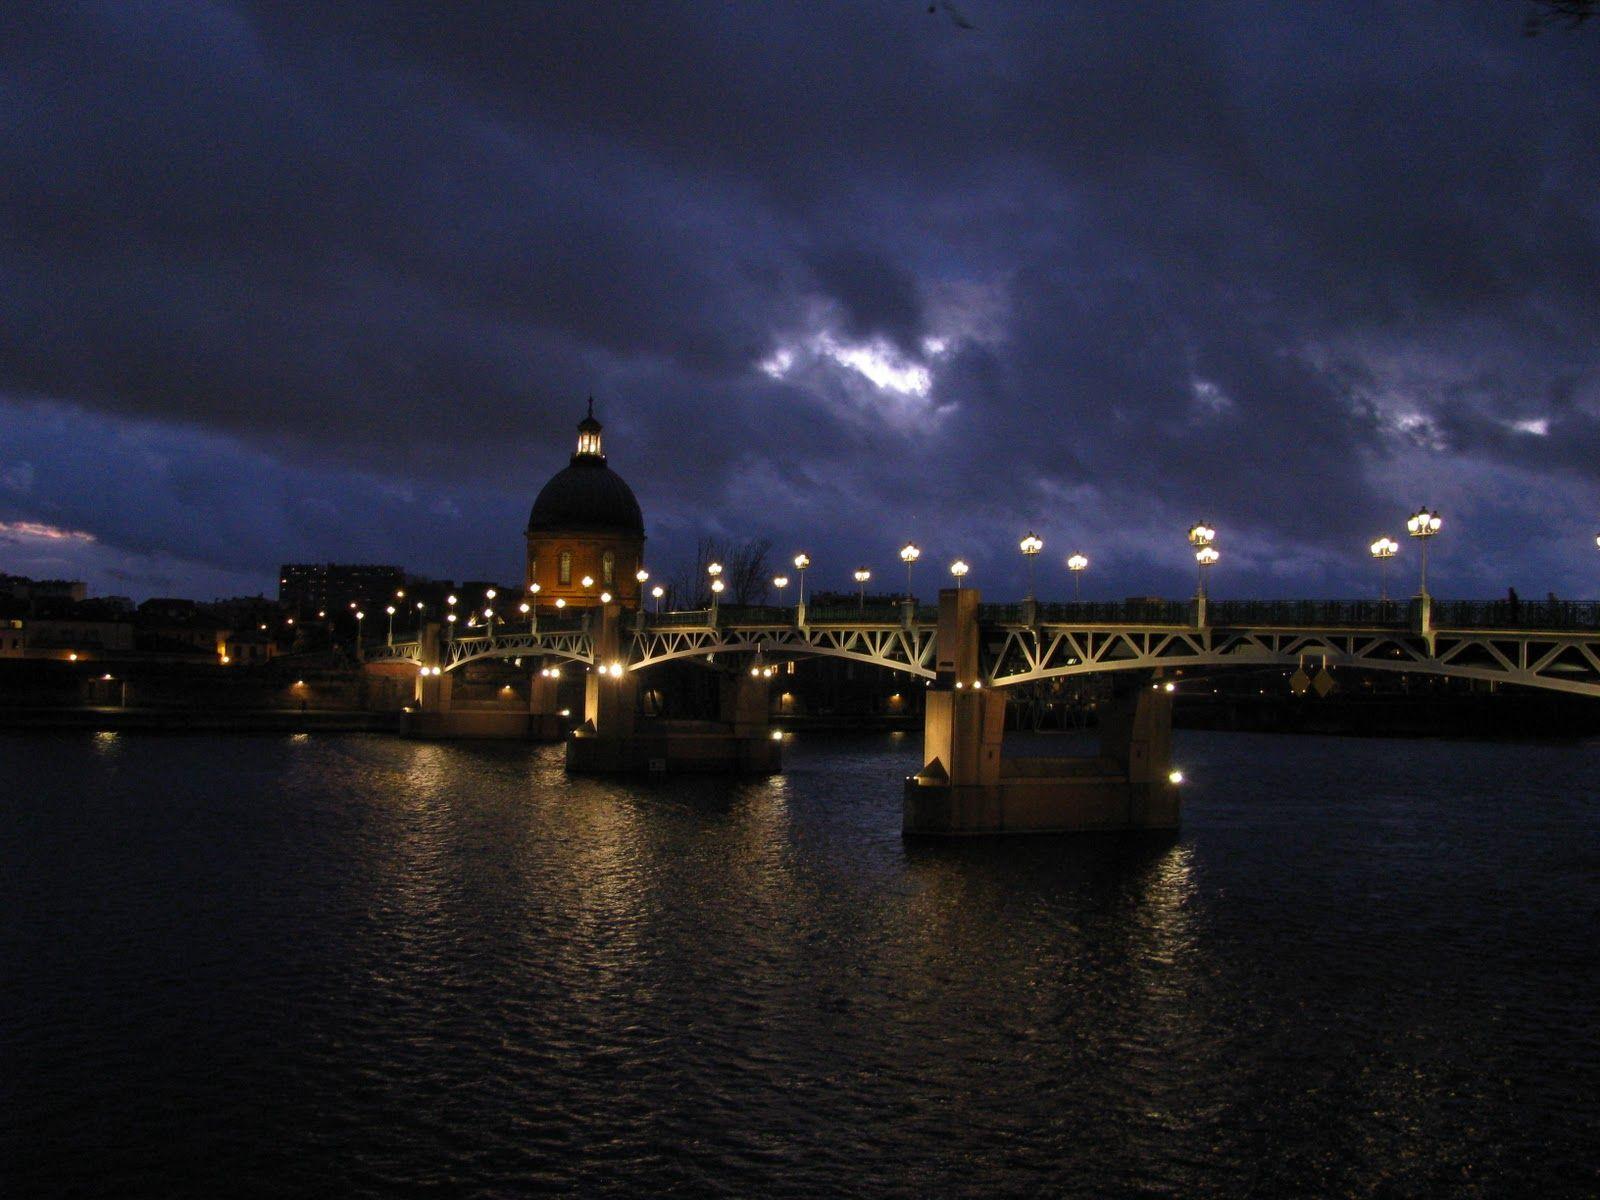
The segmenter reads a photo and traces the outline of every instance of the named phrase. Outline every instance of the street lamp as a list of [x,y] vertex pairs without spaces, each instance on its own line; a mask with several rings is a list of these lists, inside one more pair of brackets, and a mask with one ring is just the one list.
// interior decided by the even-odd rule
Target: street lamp
[[487,607],[484,610],[484,616],[487,629],[487,636],[492,639],[494,636],[494,609]]
[[1074,597],[1076,601],[1081,599],[1081,580],[1082,572],[1087,569],[1090,560],[1084,555],[1078,552],[1067,559],[1066,564],[1072,575],[1074,583]]
[[778,575],[773,578],[773,585],[778,590],[779,596],[779,605],[782,606],[782,590],[787,586],[790,581],[788,577],[783,575]]
[[853,577],[858,584],[859,610],[864,614],[864,601],[865,585],[871,578],[872,573],[867,567],[861,566],[856,569]]
[[899,552],[899,556],[906,566],[907,580],[907,600],[912,599],[912,565],[920,556],[922,550],[913,543],[908,542]]
[[1215,565],[1220,556],[1218,551],[1212,546],[1206,546],[1196,551],[1197,575],[1199,580],[1198,594],[1202,600],[1205,596],[1204,571]]
[[453,641],[455,625],[457,618],[457,614],[453,612],[447,614],[446,618],[447,624],[447,641]]
[[1197,572],[1197,595],[1201,598],[1205,598],[1203,568],[1217,561],[1214,552],[1209,561],[1202,557],[1204,551],[1210,548],[1216,536],[1216,531],[1204,522],[1200,522],[1191,527],[1187,535],[1187,540],[1196,550]]
[[1380,601],[1385,604],[1388,600],[1386,582],[1388,560],[1398,552],[1398,544],[1385,535],[1373,542],[1369,548],[1371,556],[1378,562],[1380,578]]
[[803,605],[805,601],[805,570],[812,563],[807,553],[801,552],[794,557],[793,563],[799,574],[799,603]]
[[533,632],[533,618],[530,616],[532,609],[530,604],[525,601],[519,605],[518,611],[524,616],[530,618],[530,632]]
[[1407,520],[1407,531],[1410,536],[1421,539],[1421,558],[1419,595],[1426,597],[1427,553],[1428,539],[1437,534],[1442,526],[1442,520],[1436,512],[1422,508]]
[[397,610],[393,604],[386,606],[386,611],[388,618],[387,645],[393,646],[393,630],[394,616]]
[[965,561],[958,559],[949,566],[950,574],[955,577],[958,591],[962,589],[964,577],[969,573],[970,567]]
[[362,643],[363,632],[364,611],[358,609],[355,614],[357,621],[357,639],[356,639],[358,650]]
[[720,577],[723,572],[723,565],[716,561],[712,561],[706,565],[706,573],[711,578],[712,606],[715,607],[718,595],[723,589]]
[[1028,568],[1028,593],[1026,598],[1030,601],[1034,599],[1034,560],[1043,548],[1044,542],[1031,531],[1020,540],[1019,548],[1026,560]]
[[660,585],[656,585],[651,590],[651,594],[656,602],[656,612],[658,616],[661,611],[662,600],[665,594],[665,589]]

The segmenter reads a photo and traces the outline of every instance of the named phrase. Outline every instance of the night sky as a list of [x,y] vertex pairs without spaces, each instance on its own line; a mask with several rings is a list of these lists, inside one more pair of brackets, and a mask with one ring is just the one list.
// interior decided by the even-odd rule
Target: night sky
[[[1041,534],[1040,593],[1067,597],[1066,554],[1091,556],[1084,596],[1183,595],[1194,588],[1187,525],[1204,518],[1219,530],[1214,596],[1353,596],[1377,591],[1367,545],[1425,503],[1446,517],[1429,565],[1436,595],[1600,596],[1600,20],[1523,37],[1523,3],[1020,5],[990,0],[742,4],[142,4],[11,4],[0,21],[0,571],[86,578],[96,593],[223,595],[274,591],[279,561],[379,561],[439,576],[519,579],[526,513],[540,485],[567,461],[585,396],[595,395],[611,463],[635,488],[646,514],[649,560],[668,572],[704,537],[770,537],[780,555],[812,554],[811,588],[846,587],[858,562],[898,585],[897,547],[910,537],[924,548],[918,591],[930,590],[957,554],[974,564],[970,582],[998,600],[1022,589],[1021,535]],[[1414,546],[1403,544],[1394,582],[1414,581]]]

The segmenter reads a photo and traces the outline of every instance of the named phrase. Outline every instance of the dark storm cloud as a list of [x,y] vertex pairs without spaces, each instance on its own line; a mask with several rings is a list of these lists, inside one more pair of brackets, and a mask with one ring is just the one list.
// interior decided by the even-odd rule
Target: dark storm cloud
[[[562,460],[582,395],[599,395],[613,459],[640,491],[658,554],[709,530],[766,534],[832,562],[889,562],[901,537],[967,557],[1002,591],[1020,577],[1013,544],[1024,526],[1094,555],[1108,590],[1185,587],[1184,521],[1217,522],[1239,591],[1361,586],[1361,547],[1420,500],[1452,505],[1483,557],[1439,555],[1464,590],[1499,585],[1513,562],[1531,585],[1575,586],[1590,565],[1572,560],[1599,505],[1600,39],[1587,29],[1524,40],[1516,6],[992,6],[973,1],[969,32],[918,5],[345,5],[20,6],[1,17],[0,394],[18,431],[49,413],[59,436],[1,475],[0,517],[70,519],[137,556],[183,547],[221,571],[286,557],[370,556],[461,573],[511,559],[531,492]],[[142,501],[120,504],[61,463],[124,458],[142,438],[180,462],[131,480]],[[312,519],[295,493],[308,487],[343,515]],[[1528,543],[1529,496],[1557,512]]]

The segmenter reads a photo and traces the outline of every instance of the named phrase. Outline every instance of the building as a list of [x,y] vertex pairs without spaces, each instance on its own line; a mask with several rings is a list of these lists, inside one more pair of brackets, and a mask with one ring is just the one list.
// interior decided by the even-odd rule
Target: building
[[626,606],[638,606],[641,586],[635,575],[643,566],[644,526],[640,507],[629,485],[609,467],[601,443],[602,424],[594,418],[592,398],[585,418],[578,425],[577,448],[568,465],[549,480],[535,499],[526,532],[527,554],[526,587],[536,591],[538,607],[595,607],[608,596]]
[[406,576],[400,566],[361,564],[311,563],[307,564],[284,564],[280,570],[279,603],[301,617],[347,607],[352,601],[372,611],[380,611],[405,589]]
[[22,601],[55,600],[75,603],[84,601],[87,594],[86,585],[83,581],[56,580],[36,580],[26,577],[0,574],[0,595]]

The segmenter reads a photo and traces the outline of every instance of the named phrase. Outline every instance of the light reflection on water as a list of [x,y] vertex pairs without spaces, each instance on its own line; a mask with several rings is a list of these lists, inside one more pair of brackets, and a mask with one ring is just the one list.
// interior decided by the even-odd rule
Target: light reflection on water
[[394,1195],[398,1192],[645,1194],[1416,1194],[1591,1193],[1600,1072],[1592,1037],[1600,979],[1590,926],[1600,861],[1599,746],[1519,746],[1187,735],[1186,828],[1178,839],[1048,838],[904,843],[898,793],[919,749],[915,738],[789,739],[786,774],[769,780],[567,780],[559,747],[409,743],[380,738],[146,738],[0,737],[1,1038],[14,1100],[0,1109],[10,1193]]

